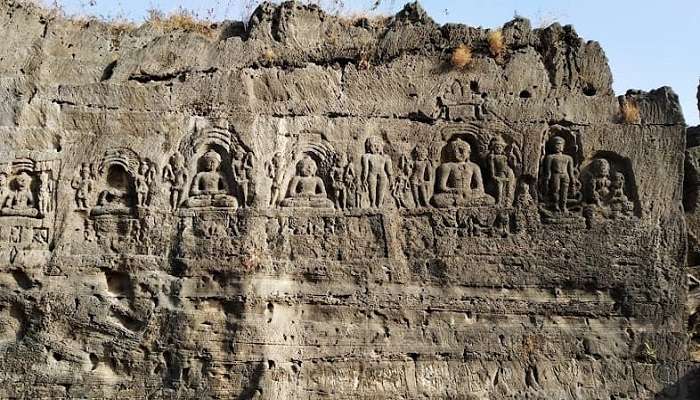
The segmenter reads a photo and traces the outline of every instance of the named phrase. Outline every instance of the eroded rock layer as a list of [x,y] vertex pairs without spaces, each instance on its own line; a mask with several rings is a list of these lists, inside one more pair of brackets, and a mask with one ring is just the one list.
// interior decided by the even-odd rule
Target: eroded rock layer
[[[682,206],[686,127],[675,95],[669,88],[614,97],[606,58],[598,43],[582,41],[571,27],[532,28],[521,18],[503,25],[501,48],[488,30],[457,25],[438,26],[414,3],[386,21],[342,20],[313,7],[261,5],[247,25],[226,22],[206,34],[146,25],[134,30],[102,23],[65,20],[35,8],[6,0],[1,6],[0,113],[0,398],[176,398],[353,399],[357,398],[590,399],[697,398],[693,366],[688,357],[686,230]],[[472,61],[462,69],[450,64],[450,54],[462,44],[471,49]]]

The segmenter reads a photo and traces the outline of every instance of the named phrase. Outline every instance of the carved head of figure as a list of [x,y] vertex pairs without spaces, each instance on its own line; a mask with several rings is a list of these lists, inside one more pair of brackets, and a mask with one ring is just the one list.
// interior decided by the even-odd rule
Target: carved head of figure
[[246,153],[245,149],[242,146],[238,145],[234,147],[232,151],[232,155],[235,160],[240,161],[244,159]]
[[471,146],[466,142],[460,139],[456,139],[448,144],[448,149],[453,161],[460,162],[464,162],[470,159],[471,150]]
[[308,156],[304,156],[297,164],[297,172],[299,176],[306,177],[314,176],[317,171],[317,167],[316,163],[312,158]]
[[347,165],[347,155],[344,153],[338,153],[335,158],[335,162],[336,166],[341,167],[345,167],[343,166]]
[[610,168],[609,162],[604,159],[600,158],[593,161],[593,172],[595,177],[605,177],[609,176]]
[[80,174],[83,179],[87,179],[90,175],[91,173],[91,169],[89,164],[87,163],[83,163],[81,167],[81,169]]
[[489,147],[493,154],[497,154],[500,155],[504,154],[505,149],[507,145],[505,141],[502,137],[498,136],[491,139]]
[[367,153],[374,154],[382,154],[383,152],[383,142],[380,138],[376,137],[373,136],[368,138],[365,143],[365,148]]
[[139,164],[139,174],[144,175],[146,175],[149,169],[149,162],[146,160],[141,160]]
[[564,151],[565,146],[566,142],[565,139],[560,136],[554,136],[550,141],[551,145],[554,150],[555,153],[563,153]]
[[23,172],[19,174],[20,175],[16,178],[17,186],[19,191],[24,191],[28,189],[31,181],[31,177],[25,172]]
[[202,157],[204,165],[205,170],[209,172],[217,171],[220,165],[221,161],[221,156],[217,152],[213,150],[208,150]]
[[0,174],[0,188],[3,188],[7,186],[7,179],[8,177],[6,173],[2,172]]
[[625,177],[623,173],[619,172],[618,172],[613,175],[613,176],[611,180],[611,185],[613,189],[623,189],[625,184]]
[[414,148],[413,152],[413,156],[415,160],[419,161],[423,161],[427,159],[428,157],[428,149],[423,145],[419,144]]
[[170,157],[169,162],[174,169],[180,169],[183,167],[184,163],[184,158],[180,152],[176,152]]

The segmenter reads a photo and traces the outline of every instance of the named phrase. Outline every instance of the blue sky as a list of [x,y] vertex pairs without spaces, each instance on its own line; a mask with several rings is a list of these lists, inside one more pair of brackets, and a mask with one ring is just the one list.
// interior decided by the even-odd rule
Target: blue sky
[[[680,97],[686,121],[690,125],[700,124],[695,93],[700,77],[700,0],[694,0],[424,0],[420,3],[438,23],[455,22],[484,27],[497,27],[518,15],[529,18],[534,27],[545,26],[555,21],[564,24],[573,24],[580,36],[588,40],[597,40],[602,44],[610,63],[614,78],[614,88],[617,94],[622,94],[629,88],[647,90],[663,86],[671,86]],[[68,14],[92,14],[108,18],[113,17],[126,18],[138,21],[143,20],[148,9],[156,8],[167,12],[181,7],[191,10],[205,18],[242,20],[248,16],[256,0],[57,0]],[[337,2],[344,3],[343,12],[350,13],[369,8],[373,0],[314,0],[338,10]],[[404,1],[385,0],[378,12],[393,13],[402,8]]]

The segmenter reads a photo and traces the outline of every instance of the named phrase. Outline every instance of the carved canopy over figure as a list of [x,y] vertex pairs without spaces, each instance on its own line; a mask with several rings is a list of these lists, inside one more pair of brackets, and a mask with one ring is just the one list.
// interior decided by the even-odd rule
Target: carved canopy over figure
[[485,193],[480,166],[470,161],[471,148],[468,143],[460,139],[456,139],[446,145],[447,152],[451,160],[439,166],[436,176],[435,193],[432,198],[432,204],[439,208],[490,205],[495,203],[494,199]]
[[383,153],[383,142],[377,137],[371,137],[367,139],[365,144],[366,152],[361,158],[362,168],[362,183],[369,196],[370,207],[374,208],[378,208],[382,206],[384,202],[384,196],[389,187],[393,173],[391,158]]
[[324,183],[316,174],[317,168],[315,161],[310,156],[305,156],[297,163],[297,173],[292,179],[289,184],[286,198],[280,203],[284,207],[300,207],[323,208],[331,208],[335,206],[332,201],[328,199]]
[[209,150],[201,158],[204,166],[204,170],[196,174],[193,180],[190,191],[190,196],[185,203],[189,207],[206,207],[210,206],[223,207],[237,207],[238,205],[236,198],[228,194],[229,189],[225,179],[219,171],[219,167],[221,163],[221,157],[215,150]]
[[39,210],[36,207],[34,196],[30,187],[32,179],[26,172],[22,172],[15,178],[16,188],[7,198],[1,210],[2,215],[15,216],[35,217],[39,214]]

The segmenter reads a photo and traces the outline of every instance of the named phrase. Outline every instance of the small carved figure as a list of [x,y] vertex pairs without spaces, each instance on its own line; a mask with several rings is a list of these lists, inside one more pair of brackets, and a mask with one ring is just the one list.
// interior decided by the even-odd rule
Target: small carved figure
[[625,180],[624,173],[618,172],[613,175],[610,187],[611,188],[610,205],[611,211],[616,215],[632,215],[634,210],[634,203],[628,199],[624,192]]
[[184,158],[181,153],[177,152],[170,157],[168,165],[166,165],[163,171],[163,180],[170,183],[170,202],[171,210],[175,211],[179,206],[182,201],[183,194],[187,180],[187,173],[184,166]]
[[524,180],[520,180],[518,183],[517,193],[515,199],[515,206],[519,208],[526,208],[534,205],[535,202],[530,191],[530,184]]
[[34,196],[31,191],[30,187],[31,183],[31,177],[25,172],[21,172],[15,180],[16,184],[16,189],[7,199],[1,211],[3,215],[35,217],[37,216],[39,212],[35,205]]
[[49,213],[52,209],[52,203],[51,201],[54,190],[54,184],[52,180],[48,170],[44,170],[40,172],[39,179],[40,180],[38,192],[39,213],[43,216]]
[[370,205],[371,208],[379,208],[383,205],[385,193],[389,186],[392,179],[393,171],[392,163],[390,157],[383,153],[383,142],[377,137],[369,137],[365,143],[366,153],[361,157],[362,169],[362,182],[364,189],[368,192]]
[[6,199],[10,196],[11,192],[8,186],[8,178],[6,173],[2,172],[0,172],[0,206],[4,205],[6,201]]
[[82,163],[79,177],[74,178],[71,184],[72,188],[76,190],[75,199],[76,207],[81,210],[86,210],[88,207],[89,197],[94,187],[94,180],[91,166],[87,163]]
[[237,200],[232,196],[228,194],[228,186],[225,179],[219,171],[219,167],[221,163],[221,157],[215,150],[208,150],[202,157],[204,166],[204,170],[195,175],[190,191],[190,196],[185,203],[189,207],[206,207],[210,206],[223,207],[238,207]]
[[349,155],[347,165],[345,169],[344,176],[344,181],[347,192],[347,198],[350,200],[348,206],[360,207],[360,197],[361,193],[358,189],[358,179],[357,174],[355,170],[353,157]]
[[252,186],[254,154],[250,151],[245,151],[244,147],[239,147],[233,152],[233,172],[234,178],[241,192],[241,198],[242,206],[246,207],[250,205],[250,197],[249,195],[252,191],[251,184]]
[[142,207],[146,207],[149,205],[148,199],[149,185],[147,181],[149,172],[149,165],[146,160],[142,160],[139,165],[139,169],[134,181],[135,185],[135,189],[137,197],[137,206]]
[[555,153],[546,155],[544,162],[544,193],[550,197],[555,211],[566,213],[568,212],[567,205],[569,192],[575,190],[575,183],[577,180],[574,173],[574,161],[572,157],[564,153],[565,140],[559,136],[555,136],[550,140]]
[[392,185],[391,192],[398,208],[410,208],[412,204],[411,199],[412,196],[411,191],[410,177],[412,173],[412,163],[406,155],[402,155],[399,162],[399,171]]
[[515,188],[515,174],[510,164],[509,157],[505,154],[506,142],[499,136],[492,139],[490,143],[490,153],[488,157],[489,172],[496,185],[496,205],[509,207],[513,204]]
[[280,204],[284,207],[298,207],[331,208],[335,205],[327,196],[324,183],[320,177],[316,176],[317,167],[315,161],[308,156],[304,156],[297,164],[297,173],[290,181],[286,197]]
[[588,191],[591,197],[592,203],[602,208],[606,204],[609,198],[611,182],[610,177],[610,166],[607,160],[602,158],[598,158],[593,161],[592,170],[593,174],[589,182],[589,186]]
[[146,203],[149,206],[151,206],[154,198],[158,190],[157,186],[158,184],[157,180],[158,172],[158,167],[152,160],[146,159],[148,165],[148,169],[146,173],[147,194]]
[[410,183],[415,206],[420,207],[426,207],[429,205],[430,195],[430,189],[434,176],[434,167],[433,163],[428,157],[428,151],[426,147],[422,145],[417,145],[413,151],[413,156],[414,160],[412,173],[410,179]]
[[272,179],[270,194],[270,207],[276,207],[281,199],[281,188],[284,175],[282,168],[282,164],[283,162],[281,153],[277,153],[273,156],[272,160],[266,163],[266,170],[268,177]]
[[432,198],[433,205],[441,208],[486,205],[495,204],[494,198],[485,193],[481,171],[478,165],[470,161],[471,148],[468,143],[460,139],[456,139],[446,145],[451,160],[440,165],[437,171],[435,193]]
[[335,206],[339,209],[348,209],[348,190],[346,181],[347,157],[343,152],[342,154],[336,156],[334,166],[331,172],[332,187],[335,195]]

